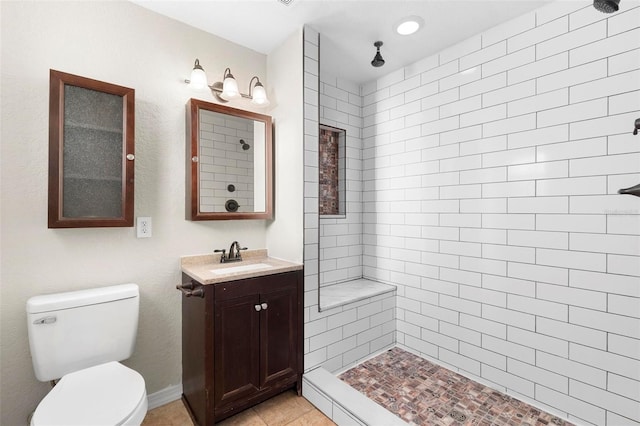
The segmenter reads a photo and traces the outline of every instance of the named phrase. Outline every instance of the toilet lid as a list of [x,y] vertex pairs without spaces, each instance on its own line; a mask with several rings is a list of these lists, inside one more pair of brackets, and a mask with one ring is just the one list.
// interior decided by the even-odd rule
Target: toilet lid
[[146,396],[145,383],[141,375],[137,372],[117,362],[109,362],[65,375],[41,402],[36,409],[32,418],[32,425],[88,426],[99,425],[119,425],[132,414]]

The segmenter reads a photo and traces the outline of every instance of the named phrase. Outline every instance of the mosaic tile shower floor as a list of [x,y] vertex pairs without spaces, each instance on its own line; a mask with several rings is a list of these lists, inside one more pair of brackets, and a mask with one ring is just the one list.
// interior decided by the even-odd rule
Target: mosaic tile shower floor
[[445,425],[450,426],[467,425],[490,426],[494,425],[525,426],[553,425],[572,426],[572,424],[518,400],[496,391],[399,348],[394,348],[343,373],[339,378],[366,396],[412,425]]

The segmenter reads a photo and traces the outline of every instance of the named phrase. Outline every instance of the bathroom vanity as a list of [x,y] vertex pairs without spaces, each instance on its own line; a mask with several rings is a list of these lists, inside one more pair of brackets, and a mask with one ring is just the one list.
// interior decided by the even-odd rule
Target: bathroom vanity
[[183,400],[194,422],[198,425],[210,425],[259,403],[287,389],[294,388],[301,395],[303,364],[303,278],[302,265],[266,257],[266,250],[252,250],[242,253],[243,262],[219,263],[220,255],[191,256],[182,258],[182,284],[177,287],[182,293],[182,332]]

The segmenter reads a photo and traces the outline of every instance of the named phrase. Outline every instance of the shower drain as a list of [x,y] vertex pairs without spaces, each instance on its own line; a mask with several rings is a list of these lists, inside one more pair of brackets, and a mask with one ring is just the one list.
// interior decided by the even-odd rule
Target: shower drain
[[466,420],[467,418],[468,417],[464,414],[458,411],[455,411],[455,410],[449,413],[450,418],[451,417],[455,420],[459,422],[462,422]]

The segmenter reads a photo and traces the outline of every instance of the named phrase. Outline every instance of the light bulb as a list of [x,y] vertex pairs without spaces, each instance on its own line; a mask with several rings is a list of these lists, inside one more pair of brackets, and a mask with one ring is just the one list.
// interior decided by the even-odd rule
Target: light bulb
[[230,100],[235,99],[241,97],[236,80],[230,72],[224,79],[222,92],[220,95],[220,97],[226,100]]
[[409,35],[414,33],[418,31],[424,23],[424,20],[418,16],[410,16],[405,18],[401,21],[396,24],[395,27],[396,32],[400,35]]
[[266,94],[266,91],[263,85],[258,81],[253,88],[252,93],[252,103],[258,105],[266,107],[270,104]]
[[189,85],[196,89],[204,89],[207,85],[207,79],[206,74],[203,69],[200,65],[198,59],[196,59],[191,75]]

